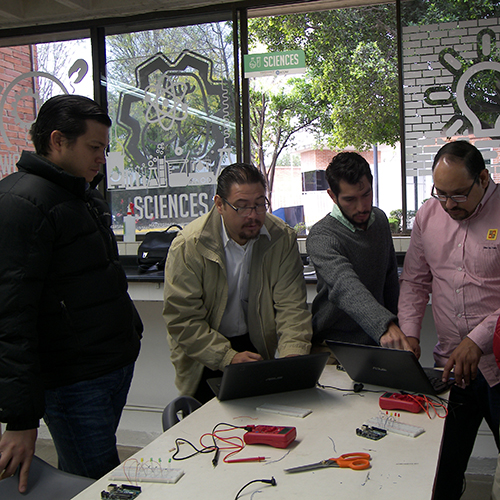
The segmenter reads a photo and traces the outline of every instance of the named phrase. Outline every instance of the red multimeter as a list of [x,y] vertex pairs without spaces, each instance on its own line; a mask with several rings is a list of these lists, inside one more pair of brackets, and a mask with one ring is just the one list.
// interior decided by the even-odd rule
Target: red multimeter
[[250,425],[245,427],[250,430],[244,434],[243,438],[246,444],[264,444],[279,448],[285,448],[296,439],[296,427],[287,427],[264,425],[258,425],[256,426]]
[[419,396],[408,395],[408,394],[393,393],[385,392],[379,399],[379,404],[381,409],[392,410],[397,409],[415,413],[419,413],[423,409],[425,402],[423,398]]

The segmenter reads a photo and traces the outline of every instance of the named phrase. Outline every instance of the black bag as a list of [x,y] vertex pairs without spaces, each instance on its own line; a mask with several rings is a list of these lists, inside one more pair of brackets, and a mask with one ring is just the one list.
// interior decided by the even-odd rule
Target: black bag
[[139,269],[142,271],[156,271],[163,270],[168,252],[169,249],[173,240],[177,235],[179,231],[169,231],[173,228],[177,228],[182,231],[182,227],[176,224],[173,224],[164,231],[154,231],[146,233],[145,237],[138,249],[138,259]]

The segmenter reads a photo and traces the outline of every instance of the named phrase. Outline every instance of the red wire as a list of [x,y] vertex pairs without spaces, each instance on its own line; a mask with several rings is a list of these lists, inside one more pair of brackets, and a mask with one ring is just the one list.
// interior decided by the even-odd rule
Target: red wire
[[[424,395],[420,396],[416,396],[409,394],[407,395],[418,403],[430,419],[432,418],[429,411],[429,407],[432,407],[436,416],[440,418],[446,418],[448,411],[445,405],[441,403],[436,403]],[[436,406],[441,407],[444,411],[444,415],[440,415],[436,407]]]
[[[231,431],[235,429],[245,429],[245,427],[236,427],[234,428],[224,429],[218,430],[213,433],[207,433],[203,434],[200,438],[200,442],[201,446],[206,447],[203,443],[203,439],[209,435],[212,439],[216,439],[227,445],[223,447],[217,445],[220,450],[234,450],[229,453],[223,458],[223,462],[227,463],[231,463],[228,459],[232,456],[238,453],[244,449],[246,445],[244,441],[241,437],[237,436],[223,437],[218,433]],[[260,462],[262,457],[250,457],[250,459],[245,459],[245,461],[253,461]]]

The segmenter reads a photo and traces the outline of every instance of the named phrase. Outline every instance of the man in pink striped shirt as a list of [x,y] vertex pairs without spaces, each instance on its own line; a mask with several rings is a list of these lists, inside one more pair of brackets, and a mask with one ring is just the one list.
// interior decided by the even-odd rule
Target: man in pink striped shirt
[[434,498],[452,500],[461,496],[467,465],[480,424],[485,417],[499,449],[500,397],[500,371],[496,364],[492,348],[495,325],[500,313],[500,188],[490,177],[481,153],[466,141],[449,142],[439,150],[434,160],[432,197],[418,210],[401,278],[398,319],[401,328],[414,348],[418,346],[422,321],[430,293],[432,293],[432,307],[438,340],[433,353],[436,365],[444,367],[443,379],[447,379],[453,369],[456,383],[450,394],[449,414],[446,423]]

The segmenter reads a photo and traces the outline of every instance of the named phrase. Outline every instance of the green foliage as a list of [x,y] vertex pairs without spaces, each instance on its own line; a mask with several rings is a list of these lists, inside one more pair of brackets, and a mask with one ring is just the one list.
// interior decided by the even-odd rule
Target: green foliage
[[401,230],[401,226],[400,222],[401,222],[398,218],[394,218],[390,217],[392,218],[388,218],[389,225],[391,230],[391,233],[399,233]]
[[[255,19],[250,22],[249,31],[254,41],[264,44],[267,51],[279,51],[303,49],[306,55],[307,75],[301,80],[308,91],[302,95],[308,104],[318,110],[318,118],[314,123],[314,130],[323,137],[321,142],[332,149],[341,149],[350,145],[359,150],[370,149],[372,144],[381,143],[393,145],[400,140],[398,82],[396,9],[394,3],[360,8],[336,9],[330,11],[288,15]],[[401,3],[403,25],[424,24],[500,16],[500,2],[480,0],[410,0]],[[496,82],[492,81],[488,87],[482,86],[482,98],[475,100],[482,103],[481,118],[486,124],[492,121],[491,115],[497,108]],[[478,86],[473,84],[469,92],[477,92]]]
[[308,70],[305,78],[295,80],[294,86],[301,86],[302,98],[307,100],[308,105],[318,111],[315,130],[326,137],[326,143],[332,149],[341,149],[351,144],[358,150],[367,150],[375,143],[395,144],[399,139],[398,84],[395,6],[390,4],[356,9],[338,9],[330,11],[256,19],[251,22],[250,32],[271,51],[279,51],[301,49],[305,51]]
[[291,150],[289,149],[285,149],[277,161],[277,166],[283,166],[287,167],[291,166],[296,167],[300,167],[301,165],[301,160],[299,155],[297,154],[292,154]]
[[299,222],[301,223],[298,223],[294,226],[294,230],[298,236],[305,236],[307,233],[306,228],[307,230],[305,223],[303,222]]
[[[390,212],[390,217],[388,218],[392,233],[398,233],[402,232],[402,225],[403,213],[402,209],[397,209]],[[406,223],[407,227],[411,226],[416,214],[416,210],[408,210],[406,213],[406,219],[407,217]]]
[[500,16],[500,2],[496,1],[482,0],[456,0],[448,1],[440,0],[436,1],[422,0],[410,0],[401,3],[403,22],[407,25],[420,25],[431,24],[439,22],[444,22],[482,19]]
[[250,89],[250,110],[252,153],[254,163],[259,166],[266,178],[270,193],[273,189],[274,174],[278,159],[285,149],[295,145],[295,134],[301,130],[313,126],[318,120],[318,115],[321,111],[320,105],[311,101],[309,84],[300,79],[291,79],[286,86],[276,86],[269,88],[258,88],[254,87]]

